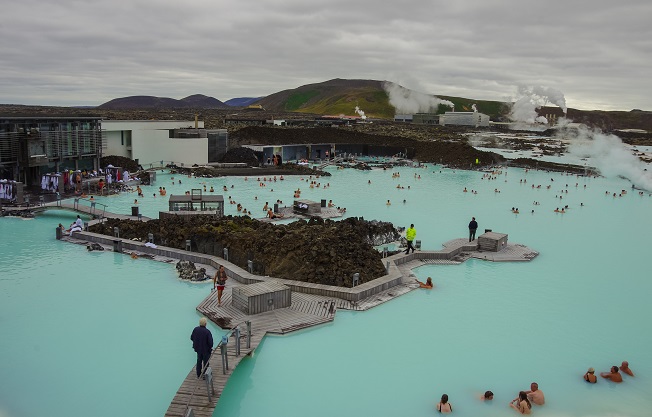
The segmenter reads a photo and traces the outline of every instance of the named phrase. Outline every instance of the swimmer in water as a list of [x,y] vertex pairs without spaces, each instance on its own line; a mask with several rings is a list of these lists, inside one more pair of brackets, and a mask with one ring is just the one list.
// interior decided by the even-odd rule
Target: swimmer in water
[[619,369],[620,369],[620,371],[628,375],[633,377],[634,375],[633,371],[629,368],[629,365],[627,361],[623,361]]
[[621,383],[622,381],[622,377],[617,366],[612,366],[610,370],[610,372],[601,372],[600,375],[602,377],[616,383]]
[[431,277],[428,277],[425,283],[422,282],[416,279],[415,280],[419,285],[420,288],[432,289],[434,286]]

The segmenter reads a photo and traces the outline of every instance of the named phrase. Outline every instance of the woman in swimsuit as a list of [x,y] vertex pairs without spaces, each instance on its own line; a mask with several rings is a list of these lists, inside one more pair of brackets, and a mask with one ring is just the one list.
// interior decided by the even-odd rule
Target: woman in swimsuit
[[221,300],[223,291],[225,287],[226,280],[228,279],[223,265],[220,265],[214,276],[213,280],[214,284],[214,289],[217,289],[218,299],[218,306],[221,306]]
[[420,288],[432,289],[434,286],[431,277],[428,277],[425,283],[419,281],[415,279],[416,282],[419,283]]

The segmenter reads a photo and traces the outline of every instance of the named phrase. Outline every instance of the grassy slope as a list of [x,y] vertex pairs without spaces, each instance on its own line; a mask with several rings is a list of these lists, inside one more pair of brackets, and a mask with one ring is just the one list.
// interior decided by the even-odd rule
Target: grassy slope
[[313,95],[310,101],[306,100],[303,105],[296,110],[301,112],[322,114],[356,116],[355,107],[358,106],[368,117],[385,118],[393,118],[394,114],[394,109],[389,103],[388,96],[384,91],[371,88],[357,88],[346,91],[339,91],[329,94]]
[[[313,85],[308,89],[301,87],[289,93],[285,99],[283,105],[285,111],[293,111],[306,113],[355,116],[355,107],[358,106],[368,117],[392,119],[395,113],[394,107],[390,104],[388,95],[383,89],[371,87],[331,88],[327,86]],[[493,116],[504,114],[507,105],[503,102],[476,100],[458,97],[438,96],[454,103],[456,111],[471,111],[471,105],[475,103],[480,112]],[[442,113],[451,109],[446,106],[440,106],[436,113]]]

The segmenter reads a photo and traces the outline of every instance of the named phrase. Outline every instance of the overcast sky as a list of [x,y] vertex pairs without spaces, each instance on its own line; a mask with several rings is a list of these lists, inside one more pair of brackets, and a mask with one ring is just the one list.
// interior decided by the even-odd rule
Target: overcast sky
[[225,100],[236,97],[257,97],[335,78],[387,80],[421,92],[491,100],[514,100],[517,85],[541,85],[562,91],[570,108],[615,110],[652,109],[652,0],[535,1],[525,0],[428,0],[392,2],[373,0],[335,0],[315,2],[304,0],[176,0],[24,0],[5,2],[0,19],[0,103],[47,105],[97,105],[114,98],[135,95],[147,95],[180,98],[199,93]]

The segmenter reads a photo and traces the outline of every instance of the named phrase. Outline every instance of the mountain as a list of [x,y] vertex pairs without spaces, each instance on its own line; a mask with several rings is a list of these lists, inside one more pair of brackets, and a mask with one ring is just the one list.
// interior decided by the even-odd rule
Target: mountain
[[[342,114],[352,116],[357,115],[355,108],[359,107],[367,117],[393,119],[396,110],[389,100],[388,94],[383,87],[384,81],[335,79],[324,82],[306,85],[294,89],[282,91],[263,98],[257,102],[269,111],[301,112],[319,114],[338,115]],[[494,101],[488,101],[476,100],[458,97],[438,96],[439,98],[453,102],[457,111],[472,111],[471,106],[475,103],[479,111],[494,117],[505,113],[505,103]],[[440,106],[437,112],[442,113],[451,109],[446,106]]]
[[223,103],[228,106],[238,107],[242,107],[250,105],[254,103],[263,98],[263,97],[244,97],[240,98],[233,98],[228,100]]
[[342,114],[352,116],[356,115],[355,109],[357,105],[367,116],[382,118],[394,118],[394,108],[390,105],[387,93],[383,90],[381,81],[371,80],[356,80],[334,79],[325,82],[306,85],[290,90],[285,90],[265,97],[256,102],[269,111],[298,112],[334,115]]
[[189,107],[198,108],[222,108],[226,107],[225,103],[213,97],[206,96],[201,94],[196,94],[184,98],[179,101],[186,103]]
[[118,98],[109,101],[98,106],[99,109],[136,109],[153,108],[157,109],[174,108],[222,108],[227,107],[220,100],[200,94],[195,94],[179,100],[165,97],[145,96],[133,96]]

